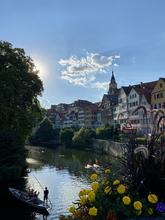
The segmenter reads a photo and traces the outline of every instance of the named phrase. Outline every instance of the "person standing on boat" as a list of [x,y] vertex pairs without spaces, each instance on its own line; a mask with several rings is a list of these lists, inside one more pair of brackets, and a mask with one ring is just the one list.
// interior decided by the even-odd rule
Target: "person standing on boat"
[[45,187],[44,192],[44,203],[45,201],[47,205],[49,191],[47,188],[48,187]]

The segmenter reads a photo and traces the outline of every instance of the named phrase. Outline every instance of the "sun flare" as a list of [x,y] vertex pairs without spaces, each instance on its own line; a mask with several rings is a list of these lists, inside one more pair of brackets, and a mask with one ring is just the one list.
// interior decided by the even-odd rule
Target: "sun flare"
[[36,69],[37,70],[39,71],[38,74],[42,80],[45,80],[48,76],[48,68],[41,60],[35,59],[34,60],[34,61]]

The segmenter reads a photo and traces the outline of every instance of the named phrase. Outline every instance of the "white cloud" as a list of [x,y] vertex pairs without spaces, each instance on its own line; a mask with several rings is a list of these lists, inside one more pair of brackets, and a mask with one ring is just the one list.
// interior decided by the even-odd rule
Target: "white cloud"
[[109,85],[109,82],[102,82],[96,81],[98,82],[92,83],[91,87],[94,88],[95,88],[103,90],[107,90]]
[[110,66],[112,66],[114,61],[120,57],[119,55],[111,56],[107,56],[101,55],[97,53],[87,53],[86,56],[87,57],[77,58],[77,56],[72,56],[68,59],[60,59],[58,63],[64,67],[64,70],[61,71],[61,79],[67,80],[68,81],[73,84],[88,87],[105,89],[103,85],[106,85],[106,82],[100,83],[102,82],[96,82],[95,74],[96,75],[97,74],[106,73]]

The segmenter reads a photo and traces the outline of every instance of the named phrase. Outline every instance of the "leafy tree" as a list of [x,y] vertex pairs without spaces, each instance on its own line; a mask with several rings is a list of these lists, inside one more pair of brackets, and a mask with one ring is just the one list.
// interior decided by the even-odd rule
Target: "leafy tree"
[[85,147],[89,147],[90,143],[91,145],[92,138],[94,134],[92,130],[91,129],[82,127],[78,132],[76,132],[72,140],[73,146],[84,148]]
[[53,124],[51,122],[48,118],[45,118],[40,124],[38,128],[34,134],[30,139],[30,141],[32,144],[37,142],[39,143],[47,141],[51,141],[56,139],[58,138],[58,134],[57,130],[56,130],[53,128]]
[[[13,48],[12,44],[7,42],[0,41],[0,86],[1,90],[0,95],[0,134],[3,134],[5,138],[0,144],[0,156],[1,152],[6,150],[6,154],[11,151],[14,145],[16,144],[18,148],[23,146],[28,135],[30,134],[33,127],[41,116],[41,112],[39,102],[37,97],[40,95],[43,90],[42,82],[39,77],[33,61],[30,57],[26,55],[24,50],[19,48]],[[12,142],[13,143],[8,142],[8,147],[4,144],[9,139],[7,134],[9,134],[16,139],[15,144]],[[17,155],[20,156],[20,153]]]
[[66,146],[71,146],[72,142],[72,139],[74,135],[73,129],[71,128],[64,128],[66,129],[62,129],[60,132],[60,142]]
[[36,117],[40,111],[39,102],[37,98],[38,95],[41,95],[43,88],[42,82],[39,77],[37,73],[38,73],[32,60],[29,56],[26,56],[24,50],[17,48],[13,48],[11,44],[7,42],[0,42],[0,89],[1,87],[0,100],[1,105],[0,112],[0,130],[13,130],[20,136],[23,144],[27,136],[31,131],[32,128],[36,121]]
[[98,138],[107,139],[111,139],[113,136],[113,126],[107,125],[106,125],[96,128],[96,135]]

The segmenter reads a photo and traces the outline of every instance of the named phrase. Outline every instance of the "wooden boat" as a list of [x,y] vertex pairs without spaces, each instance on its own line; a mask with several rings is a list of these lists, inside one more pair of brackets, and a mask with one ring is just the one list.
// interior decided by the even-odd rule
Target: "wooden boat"
[[49,208],[50,207],[43,202],[45,201],[43,201],[38,198],[34,197],[30,197],[28,193],[26,192],[24,192],[14,188],[9,188],[9,190],[13,196],[23,203],[39,212],[46,214],[49,214],[48,210]]

